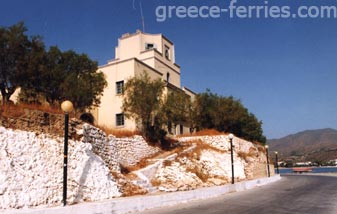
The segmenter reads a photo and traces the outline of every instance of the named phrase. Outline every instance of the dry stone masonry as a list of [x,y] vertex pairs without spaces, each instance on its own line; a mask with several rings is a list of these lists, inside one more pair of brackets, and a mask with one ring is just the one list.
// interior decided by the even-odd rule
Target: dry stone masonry
[[[61,204],[62,196],[63,167],[62,163],[63,157],[63,139],[57,138],[53,138],[47,135],[15,130],[7,129],[0,126],[0,209],[17,208],[24,208],[41,205],[56,205]],[[111,175],[101,158],[97,156],[93,153],[91,144],[70,140],[69,143],[68,189],[68,203],[72,203],[84,201],[96,201],[120,196],[121,194],[115,180]]]
[[[116,172],[120,172],[120,165],[125,167],[137,165],[143,158],[149,157],[161,151],[158,147],[151,146],[140,136],[136,135],[133,137],[117,138],[112,135],[106,136],[104,132],[97,128],[88,124],[83,124],[83,136],[82,141],[86,143],[91,143],[93,146],[93,151],[101,157],[105,161],[107,165],[111,170]],[[81,133],[81,131],[77,133]]]
[[[159,148],[150,145],[140,136],[120,138],[111,135],[107,136],[103,131],[91,125],[82,123],[76,120],[72,120],[70,134],[74,140],[69,140],[68,191],[68,204],[87,201],[97,201],[130,194],[124,194],[125,186],[129,182],[121,173],[121,166],[128,167],[137,165],[142,159],[151,157],[152,164],[135,172],[139,179],[134,184],[144,184],[149,193],[151,188],[163,191],[179,191],[190,190],[202,187],[227,184],[231,179],[230,147],[228,135],[177,138],[184,150],[167,154]],[[56,206],[61,204],[62,196],[63,166],[63,137],[45,134],[43,130],[38,130],[31,132],[8,129],[0,126],[0,209],[23,208],[38,206]],[[267,176],[265,149],[261,146],[235,137],[233,141],[234,149],[235,180],[239,181]],[[138,189],[128,185],[129,189]],[[42,121],[41,113],[37,115]],[[34,126],[30,126],[27,130],[31,130]]]

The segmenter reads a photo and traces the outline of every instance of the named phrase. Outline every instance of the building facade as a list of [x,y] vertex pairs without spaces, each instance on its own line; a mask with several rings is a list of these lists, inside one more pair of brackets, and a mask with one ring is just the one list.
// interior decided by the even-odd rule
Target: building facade
[[[138,31],[133,34],[125,34],[120,38],[118,40],[118,45],[115,49],[115,59],[110,60],[107,64],[100,66],[98,70],[104,73],[108,84],[103,93],[100,106],[92,111],[97,124],[111,128],[121,128],[131,130],[138,129],[135,121],[125,118],[122,111],[123,91],[123,87],[127,80],[133,77],[145,72],[153,79],[159,78],[166,82],[166,91],[169,88],[174,88],[183,91],[192,98],[194,97],[194,93],[186,88],[185,87],[181,88],[180,74],[180,66],[176,63],[174,45],[171,41],[161,34],[149,34]],[[189,131],[189,127],[186,127],[179,123],[175,131],[175,135]]]

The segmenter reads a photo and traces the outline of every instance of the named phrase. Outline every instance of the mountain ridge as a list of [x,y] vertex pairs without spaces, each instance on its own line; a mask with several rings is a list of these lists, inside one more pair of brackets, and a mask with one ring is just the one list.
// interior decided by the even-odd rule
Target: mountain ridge
[[321,131],[327,130],[328,131],[337,131],[337,129],[329,128],[322,128],[320,129],[311,129],[300,131],[296,133],[292,134],[289,134],[283,137],[277,138],[267,139],[268,141],[277,140],[288,137],[301,134],[304,133],[310,132]]
[[270,151],[276,151],[280,154],[280,158],[287,160],[291,159],[295,161],[309,161],[323,163],[333,159],[337,159],[337,130],[332,128],[325,128],[323,129],[318,129],[306,130],[277,139],[273,139],[267,140],[267,143],[270,147]]

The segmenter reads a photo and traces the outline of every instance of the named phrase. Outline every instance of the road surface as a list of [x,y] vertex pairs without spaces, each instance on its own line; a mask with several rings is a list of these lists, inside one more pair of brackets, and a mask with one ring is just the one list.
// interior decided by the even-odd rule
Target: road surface
[[152,209],[140,213],[143,214],[337,214],[337,177],[302,175],[282,176],[281,180],[265,186],[246,191],[228,194],[216,198],[191,202],[191,203],[174,206]]

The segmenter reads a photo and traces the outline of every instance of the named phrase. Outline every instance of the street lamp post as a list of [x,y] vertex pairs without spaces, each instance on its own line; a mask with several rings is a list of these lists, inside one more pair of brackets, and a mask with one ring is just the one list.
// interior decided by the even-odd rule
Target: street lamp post
[[270,172],[269,159],[269,155],[268,150],[269,146],[267,145],[265,145],[266,153],[267,163],[267,167],[268,177],[270,177]]
[[278,161],[278,153],[279,152],[275,151],[275,158],[276,166],[276,170],[277,174],[279,174],[279,170]]
[[231,165],[232,179],[231,183],[234,184],[234,166],[233,151],[233,138],[234,138],[233,134],[229,134],[230,143],[231,153]]
[[73,109],[73,104],[69,101],[65,101],[61,103],[61,108],[65,114],[64,127],[64,156],[63,175],[63,205],[66,206],[67,190],[67,169],[68,143],[68,128],[69,118],[69,114]]

